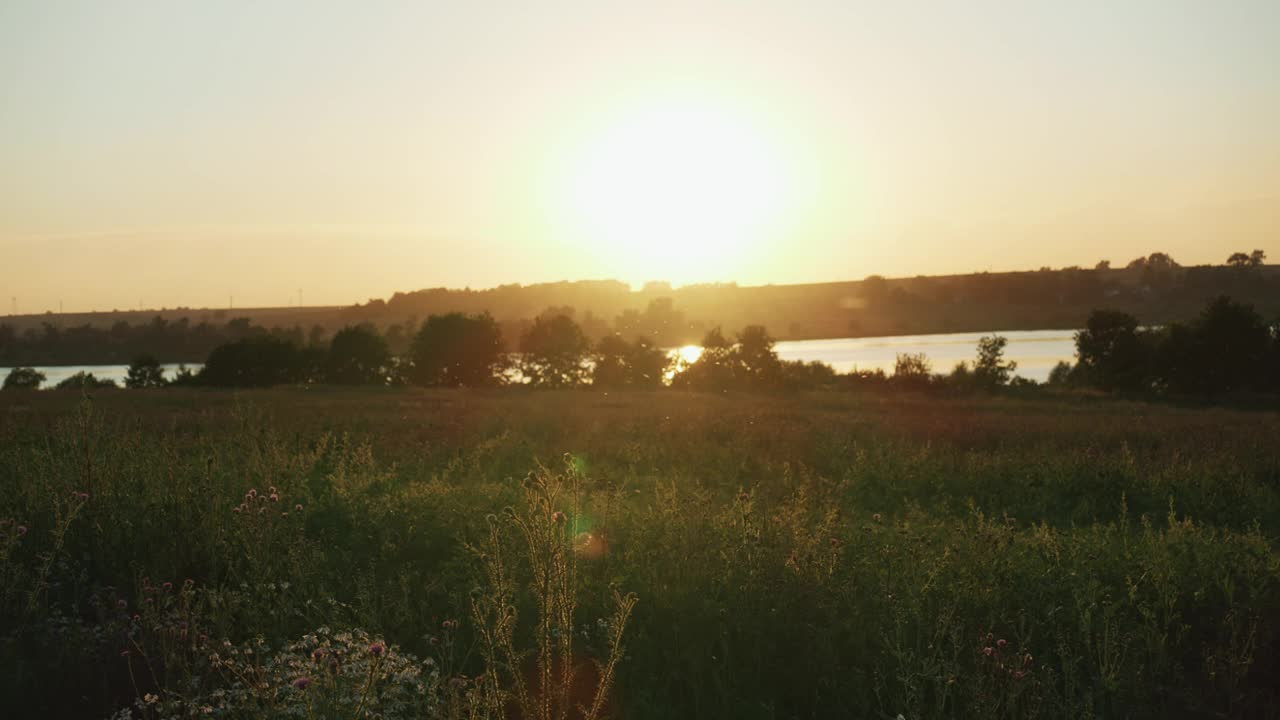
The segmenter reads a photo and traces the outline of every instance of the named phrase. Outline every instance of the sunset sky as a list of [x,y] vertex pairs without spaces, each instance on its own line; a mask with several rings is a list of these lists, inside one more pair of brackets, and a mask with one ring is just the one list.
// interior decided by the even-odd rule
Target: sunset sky
[[16,295],[22,312],[149,307],[293,304],[343,304],[429,286],[472,287],[586,278],[763,284],[1092,264],[1165,250],[1185,264],[1221,263],[1231,251],[1264,248],[1280,260],[1280,13],[1277,0],[1010,2],[555,2],[93,1],[3,0],[0,17],[0,314]]

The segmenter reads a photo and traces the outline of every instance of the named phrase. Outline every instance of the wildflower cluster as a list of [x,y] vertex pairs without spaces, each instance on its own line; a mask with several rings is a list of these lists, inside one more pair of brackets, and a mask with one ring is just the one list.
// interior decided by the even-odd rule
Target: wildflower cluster
[[980,648],[978,652],[979,680],[977,691],[977,700],[987,707],[1000,707],[1020,713],[1030,708],[1036,700],[1034,669],[1034,656],[1024,649],[1016,649],[1005,638],[998,638],[994,633],[987,633],[980,641]]
[[141,695],[131,707],[118,712],[112,720],[146,717],[171,718],[214,716],[310,717],[315,718],[344,717],[418,718],[442,716],[440,673],[433,658],[420,660],[357,629],[335,632],[327,627],[322,627],[275,651],[261,638],[238,645],[226,641],[207,658],[222,683],[188,698]]
[[[233,516],[232,535],[239,546],[241,556],[239,566],[242,580],[252,586],[297,577],[303,559],[305,527],[303,523],[305,507],[302,503],[289,504],[276,486],[270,486],[265,493],[259,493],[256,488],[251,488],[244,494],[240,503],[230,509]],[[286,548],[287,552],[281,553],[279,548]]]

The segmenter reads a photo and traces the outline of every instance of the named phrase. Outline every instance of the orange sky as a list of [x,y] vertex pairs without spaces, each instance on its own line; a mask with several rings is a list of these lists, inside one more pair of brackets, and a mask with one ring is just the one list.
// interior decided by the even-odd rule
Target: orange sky
[[348,303],[407,289],[609,277],[630,281],[780,283],[1091,264],[1164,250],[1185,264],[1222,262],[1230,252],[1264,247],[1280,258],[1280,112],[1280,3],[1175,1],[1045,3],[1001,2],[859,3],[855,2],[545,3],[341,3],[50,2],[10,0],[0,6],[0,294],[24,312],[174,306],[285,305]]

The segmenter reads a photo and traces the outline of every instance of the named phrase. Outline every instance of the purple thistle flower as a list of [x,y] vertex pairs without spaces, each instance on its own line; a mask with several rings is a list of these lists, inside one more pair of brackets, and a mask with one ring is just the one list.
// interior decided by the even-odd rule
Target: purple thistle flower
[[118,609],[126,609],[128,605],[124,599],[119,599],[116,604]]
[[311,681],[308,677],[302,676],[295,679],[292,683],[293,687],[299,690],[306,690],[309,685],[310,685]]
[[28,530],[27,526],[23,525],[19,525],[16,530],[19,537],[25,536],[27,534]]
[[382,655],[385,650],[385,646],[380,642],[375,642],[368,647],[369,653],[377,657]]

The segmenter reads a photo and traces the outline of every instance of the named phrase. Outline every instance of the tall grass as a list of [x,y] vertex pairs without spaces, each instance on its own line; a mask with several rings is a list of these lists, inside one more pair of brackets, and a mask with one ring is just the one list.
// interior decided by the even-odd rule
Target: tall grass
[[291,710],[314,716],[597,717],[1231,717],[1276,715],[1280,564],[1274,545],[1280,524],[1280,419],[1276,415],[1085,400],[935,399],[911,397],[726,397],[677,393],[314,391],[115,393],[79,399],[60,393],[0,401],[0,701],[21,716],[106,717],[126,707],[136,717],[210,711],[225,717],[272,717]]

